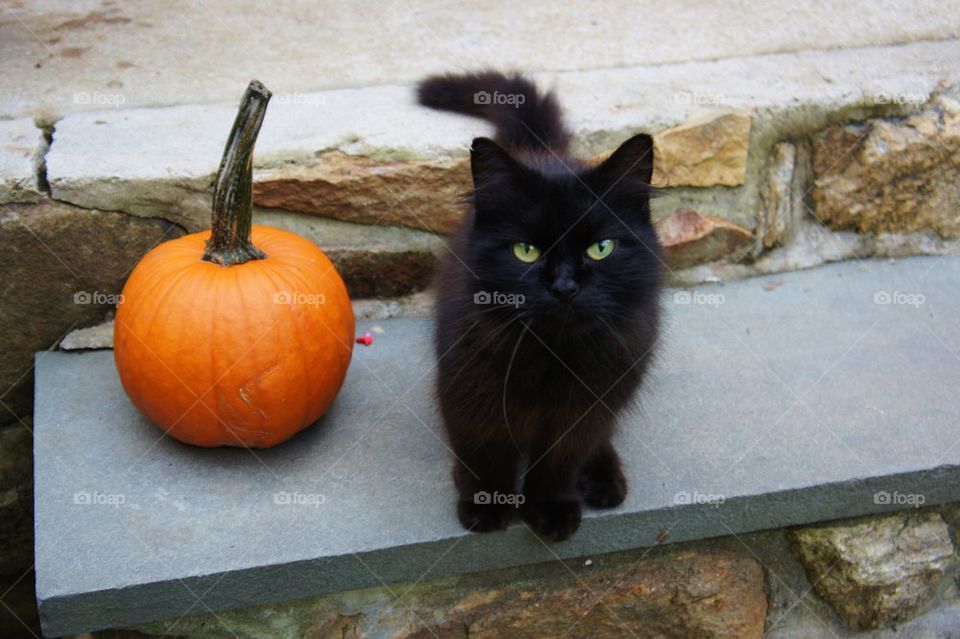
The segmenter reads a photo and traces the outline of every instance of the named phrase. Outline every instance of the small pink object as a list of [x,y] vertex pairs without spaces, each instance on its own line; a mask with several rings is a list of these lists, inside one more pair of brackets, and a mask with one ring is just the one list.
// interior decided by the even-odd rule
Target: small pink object
[[356,338],[356,343],[365,345],[366,346],[370,346],[373,341],[373,335],[369,332],[367,332],[361,337]]

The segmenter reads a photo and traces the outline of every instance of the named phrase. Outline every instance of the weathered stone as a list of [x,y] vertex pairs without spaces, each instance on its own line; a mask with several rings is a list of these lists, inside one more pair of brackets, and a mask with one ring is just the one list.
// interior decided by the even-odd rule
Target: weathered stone
[[29,118],[15,120],[0,120],[0,203],[13,202],[36,202],[41,196],[41,187],[39,183],[39,164],[47,147],[47,143],[41,130]]
[[859,628],[875,628],[907,619],[918,613],[930,599],[948,568],[955,562],[954,549],[947,526],[941,516],[935,512],[893,514],[889,516],[801,529],[792,532],[793,546],[818,594],[831,605],[849,625]]
[[30,430],[30,417],[25,417],[23,422],[0,428],[0,575],[14,575],[18,577],[33,564],[33,526],[32,521],[33,503],[32,448],[32,434]]
[[751,127],[751,113],[748,109],[700,117],[654,135],[655,149],[655,161],[654,184],[661,186],[736,186],[744,184]]
[[463,607],[462,611],[474,618],[467,635],[473,639],[534,639],[565,636],[570,630],[574,635],[594,638],[649,637],[762,637],[766,611],[762,567],[751,557],[736,553],[701,553],[690,551],[664,559],[641,561],[623,572],[622,568],[581,574],[580,578],[552,591],[539,588],[511,588]]
[[691,209],[681,209],[654,223],[657,233],[663,247],[667,265],[671,268],[683,268],[706,262],[729,258],[740,258],[748,248],[753,237],[750,231],[731,222],[715,217],[702,215]]
[[[252,74],[265,78],[277,92],[274,102],[307,100],[319,88],[409,83],[441,68],[609,69],[622,79],[625,68],[642,64],[650,77],[622,81],[618,88],[668,95],[676,89],[702,90],[694,80],[678,86],[664,82],[662,67],[704,67],[728,81],[728,93],[767,78],[757,79],[755,57],[772,52],[832,53],[858,47],[891,45],[881,52],[850,51],[868,72],[893,66],[907,56],[898,51],[913,42],[942,44],[960,33],[954,21],[957,5],[952,2],[896,0],[882,5],[884,10],[865,13],[864,8],[835,3],[819,5],[815,19],[787,0],[758,4],[700,5],[662,4],[655,18],[633,14],[631,5],[610,4],[611,12],[596,13],[596,4],[580,0],[549,11],[549,19],[526,20],[527,13],[491,11],[488,5],[461,0],[423,6],[413,15],[400,6],[385,5],[376,16],[348,13],[336,16],[336,27],[319,38],[315,22],[302,12],[277,10],[259,14],[257,33],[249,33],[250,15],[243,5],[224,4],[218,13],[194,12],[185,20],[165,3],[127,6],[121,2],[49,6],[24,1],[15,21],[18,38],[9,41],[14,50],[0,60],[0,77],[16,78],[16,87],[0,99],[0,116],[110,108],[119,103],[124,107],[181,104],[186,97],[199,104],[233,100]],[[832,68],[811,76],[783,62],[780,79],[772,88],[781,89],[794,72],[812,85],[840,81]],[[344,6],[335,0],[312,5],[324,14]],[[728,74],[721,63],[735,61],[738,75]],[[236,64],[238,57],[252,56],[252,64]],[[460,54],[455,64],[445,56],[453,52]]]
[[[728,191],[707,207],[700,197],[670,204],[670,210],[689,207],[750,227],[757,213],[757,188],[732,189],[727,186],[744,182],[747,132],[803,131],[853,109],[904,113],[908,107],[880,104],[870,96],[929,92],[943,76],[956,82],[956,66],[942,63],[957,59],[960,45],[953,41],[918,43],[895,48],[774,55],[652,68],[640,67],[534,75],[541,87],[555,85],[574,135],[576,154],[589,157],[608,152],[637,131],[658,132],[658,182],[699,191],[704,182],[718,185],[713,191]],[[286,187],[283,167],[314,167],[326,156],[388,166],[386,182],[368,182],[375,189],[370,204],[378,217],[398,199],[407,201],[409,212],[401,203],[383,219],[398,215],[393,224],[412,224],[420,228],[449,229],[460,212],[452,186],[419,209],[427,190],[411,184],[418,163],[436,167],[423,176],[424,181],[464,160],[470,138],[491,134],[491,127],[480,120],[423,109],[412,101],[410,85],[324,91],[294,96],[278,94],[270,106],[256,150],[254,176],[276,177],[284,206],[323,208],[320,213],[370,219],[361,186],[363,173],[329,176],[317,168],[289,178],[322,192],[335,177],[350,195],[331,206],[315,202],[288,202],[297,195]],[[192,231],[207,227],[209,216],[209,189],[237,105],[227,104],[121,109],[71,114],[58,121],[46,165],[52,196],[85,207],[169,219]],[[729,110],[690,122],[704,107],[696,100],[684,104],[680,96],[715,98]],[[407,197],[390,182],[412,188]],[[811,82],[828,74],[832,82]],[[140,142],[151,140],[147,154]],[[651,92],[650,86],[671,88]]]
[[[411,103],[411,87],[385,86],[311,93],[304,101],[283,100],[280,94],[270,104],[255,151],[254,180],[260,182],[262,173],[270,177],[268,202],[282,197],[284,205],[323,207],[324,202],[309,201],[317,192],[334,198],[346,187],[354,199],[343,196],[330,208],[343,215],[348,201],[363,210],[377,206],[379,216],[394,204],[405,213],[404,204],[413,207],[429,226],[439,213],[415,208],[416,199],[404,200],[404,193],[420,177],[428,181],[441,179],[418,169],[417,161],[448,168],[467,156],[464,147],[472,137],[487,131],[487,125],[474,119],[433,112]],[[236,103],[211,105],[187,105],[157,109],[131,109],[69,115],[58,121],[46,163],[52,197],[88,208],[118,210],[146,217],[162,217],[194,231],[209,227],[212,184],[236,108]],[[363,166],[377,172],[384,165],[384,182],[363,173]],[[302,186],[310,191],[298,199],[295,190]],[[305,174],[293,167],[321,167]],[[360,187],[376,190],[364,199]],[[448,199],[445,190],[433,200]],[[322,189],[323,179],[334,183]],[[295,172],[285,177],[286,167]],[[146,149],[142,140],[151,140]]]
[[95,349],[112,348],[113,344],[113,338],[114,324],[113,319],[95,326],[77,329],[70,332],[60,341],[59,347],[63,350],[86,350]]
[[0,423],[9,421],[16,416],[30,413],[33,379],[32,370],[33,352],[53,347],[68,330],[100,322],[114,305],[126,276],[140,258],[157,243],[178,236],[181,230],[159,220],[144,220],[119,213],[80,209],[49,200],[35,204],[10,204],[0,207],[0,290],[3,303],[0,307],[0,341],[5,347],[0,360],[0,388],[6,393],[2,400],[10,409],[0,408]]
[[922,112],[905,119],[881,119],[829,128],[815,137],[813,147],[813,166],[816,179],[814,193],[816,216],[831,228],[856,230],[860,232],[911,232],[932,229],[944,238],[960,238],[960,92],[954,85],[933,96]]
[[525,569],[513,569],[364,590],[268,606],[187,617],[177,621],[138,627],[143,632],[205,638],[260,638],[299,637],[319,639],[350,637],[377,639],[537,639],[545,637],[640,638],[685,637],[746,639],[762,636],[767,606],[762,566],[746,550],[709,546],[697,549],[679,549],[648,556],[645,550],[601,556],[587,562],[548,563]]
[[21,421],[0,429],[0,591],[3,604],[0,608],[0,636],[9,637],[39,635],[39,629],[33,584],[35,578],[31,569],[33,564],[33,476],[31,419],[26,417]]
[[753,229],[756,225],[756,206],[752,203],[757,199],[749,193],[747,188],[733,188],[718,186],[705,188],[685,187],[663,189],[651,202],[651,213],[654,220],[659,220],[680,209],[692,209],[701,214],[720,218],[734,223],[745,228]]
[[421,290],[430,283],[437,261],[436,255],[431,252],[418,251],[358,250],[351,249],[345,250],[333,249],[326,252],[343,278],[351,297],[394,297]]
[[354,300],[353,305],[355,318],[359,321],[388,319],[396,317],[426,317],[431,315],[433,309],[434,299],[432,290],[426,290],[404,297],[389,300],[367,299]]
[[384,227],[353,223],[312,215],[258,208],[255,212],[255,223],[275,226],[298,234],[316,243],[331,259],[346,284],[352,298],[400,296],[423,289],[429,284],[439,255],[446,250],[444,240],[432,233],[397,227]]
[[403,226],[447,234],[454,232],[460,223],[464,207],[459,197],[468,192],[472,186],[468,160],[464,158],[431,162],[407,160],[383,161],[331,151],[320,155],[317,164],[309,166],[289,166],[259,171],[254,182],[254,199],[257,205],[326,216],[351,222]]
[[0,581],[0,593],[4,593],[0,607],[0,636],[11,639],[35,639],[42,636],[37,609],[34,587],[35,575],[32,570],[25,572]]
[[810,155],[809,146],[805,144],[795,145],[786,141],[775,146],[766,169],[766,176],[760,187],[760,206],[757,213],[756,230],[757,237],[762,238],[762,248],[771,248],[788,244],[798,232],[799,225],[806,212],[804,200],[809,188],[808,184],[810,177]]

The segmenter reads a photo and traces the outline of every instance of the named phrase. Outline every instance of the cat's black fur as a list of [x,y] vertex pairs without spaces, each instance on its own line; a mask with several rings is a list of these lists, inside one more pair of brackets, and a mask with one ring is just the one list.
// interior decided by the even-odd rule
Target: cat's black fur
[[[642,381],[657,340],[662,262],[649,211],[654,144],[647,134],[628,139],[606,160],[593,168],[568,155],[569,137],[554,95],[541,93],[526,78],[486,72],[474,75],[430,77],[418,86],[418,100],[425,106],[480,117],[496,125],[496,141],[477,137],[471,147],[471,165],[474,182],[468,213],[451,246],[451,254],[439,268],[435,342],[438,365],[438,393],[444,424],[456,459],[454,476],[459,495],[457,513],[464,526],[478,532],[505,528],[517,506],[476,497],[478,493],[524,496],[519,515],[536,532],[555,541],[567,538],[579,528],[582,502],[601,509],[620,505],[627,492],[626,481],[611,441],[618,413],[627,407]],[[589,244],[612,238],[618,243],[611,256],[597,262],[584,255]],[[513,255],[513,243],[530,242],[543,250],[534,264],[523,263]],[[492,304],[474,303],[481,293],[524,296]],[[518,107],[493,96],[524,96]],[[477,99],[478,91],[492,97]]]

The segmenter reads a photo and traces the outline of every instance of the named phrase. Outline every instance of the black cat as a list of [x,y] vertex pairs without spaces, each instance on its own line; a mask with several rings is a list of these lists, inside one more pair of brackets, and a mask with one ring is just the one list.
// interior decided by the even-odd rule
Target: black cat
[[486,73],[429,77],[418,86],[418,100],[425,106],[483,118],[496,125],[496,141],[479,137],[472,142],[471,165],[474,183],[469,210],[438,275],[435,345],[438,362],[438,393],[443,419],[454,452],[459,520],[470,530],[481,532],[505,528],[518,504],[521,519],[541,536],[562,541],[578,530],[582,501],[597,508],[615,507],[625,499],[627,484],[611,440],[618,414],[630,403],[643,378],[657,341],[662,264],[650,213],[653,142],[649,135],[637,135],[624,142],[609,158],[594,168],[568,156],[569,137],[554,95],[540,93],[525,77]]

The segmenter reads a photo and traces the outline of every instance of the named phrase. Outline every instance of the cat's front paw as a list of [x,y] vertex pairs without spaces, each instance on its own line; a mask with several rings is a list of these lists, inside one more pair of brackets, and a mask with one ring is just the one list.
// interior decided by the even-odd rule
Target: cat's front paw
[[521,517],[530,527],[537,534],[553,541],[561,541],[567,539],[578,529],[581,519],[581,507],[579,501],[571,500],[549,500],[547,501],[535,501],[525,505],[521,512]]
[[578,491],[583,497],[586,503],[595,508],[605,509],[619,506],[625,499],[627,492],[627,481],[619,467],[608,467],[600,471],[593,469],[583,471],[578,480]]
[[458,517],[462,525],[469,531],[481,533],[505,529],[510,521],[511,509],[501,504],[479,503],[472,499],[458,501],[457,509]]

